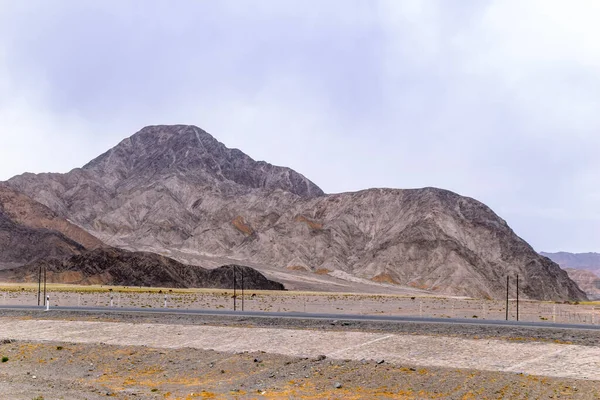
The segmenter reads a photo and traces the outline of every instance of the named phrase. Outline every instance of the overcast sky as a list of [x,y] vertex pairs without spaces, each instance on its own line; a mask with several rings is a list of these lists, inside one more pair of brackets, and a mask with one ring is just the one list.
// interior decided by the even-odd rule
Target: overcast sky
[[199,125],[229,147],[237,147],[254,158],[295,168],[330,193],[376,187],[408,188],[437,186],[479,199],[489,205],[538,250],[600,251],[600,0],[357,0],[173,1],[77,0],[68,1],[0,0],[0,181],[23,172],[64,172],[82,165],[147,125],[181,123]]

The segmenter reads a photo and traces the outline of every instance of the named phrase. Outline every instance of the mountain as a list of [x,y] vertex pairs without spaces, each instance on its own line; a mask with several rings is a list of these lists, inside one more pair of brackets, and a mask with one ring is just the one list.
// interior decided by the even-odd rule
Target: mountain
[[600,299],[600,253],[572,253],[566,252],[548,253],[542,252],[541,254],[549,258],[566,270],[570,278],[577,283],[580,288],[587,294],[590,299]]
[[568,268],[590,270],[600,274],[600,253],[570,253],[566,252],[550,253],[541,252],[540,254],[549,258],[564,268]]
[[188,288],[192,287],[213,288],[233,288],[235,273],[238,289],[241,284],[242,273],[244,280],[244,288],[249,289],[276,290],[284,290],[283,285],[277,282],[271,281],[254,269],[235,265],[230,265],[210,270],[195,266],[185,265],[169,258],[151,253],[131,252],[120,249],[100,248],[62,259],[49,259],[36,261],[26,266],[0,271],[0,280],[11,282],[37,282],[40,267],[45,267],[47,281],[51,283],[94,284],[128,286],[163,287]]
[[565,268],[565,270],[568,274],[571,279],[585,292],[590,300],[600,300],[600,276],[591,271],[587,270],[570,268]]
[[7,183],[83,227],[108,244],[128,249],[166,253],[190,262],[213,257],[241,260],[271,268],[302,270],[342,277],[357,277],[383,283],[410,286],[439,293],[499,298],[505,295],[505,276],[519,274],[524,295],[531,298],[549,300],[585,299],[585,295],[558,265],[538,254],[489,208],[476,200],[440,189],[430,188],[406,190],[372,189],[359,192],[328,195],[303,176],[289,169],[255,161],[238,150],[230,150],[196,126],[149,126],[83,167],[64,174],[25,174],[13,178]]
[[45,206],[18,192],[4,185],[0,185],[0,269],[25,264],[41,258],[52,257],[62,257],[80,253],[88,249],[95,249],[105,246],[102,242],[84,230],[62,218]]

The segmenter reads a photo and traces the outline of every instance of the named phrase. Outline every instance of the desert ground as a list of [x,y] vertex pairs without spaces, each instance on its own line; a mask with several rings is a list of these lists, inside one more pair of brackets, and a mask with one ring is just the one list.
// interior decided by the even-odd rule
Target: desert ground
[[[0,374],[0,393],[7,399],[183,399],[204,398],[227,399],[547,399],[600,399],[600,331],[588,330],[437,324],[331,320],[302,320],[300,312],[318,312],[501,319],[505,318],[504,302],[474,299],[339,293],[245,291],[243,307],[247,310],[276,311],[297,311],[300,317],[293,319],[203,316],[176,314],[133,314],[118,312],[122,307],[163,308],[180,308],[233,309],[233,292],[224,290],[178,290],[138,288],[49,285],[47,291],[51,300],[51,312],[0,310]],[[597,304],[557,304],[525,301],[521,303],[520,320],[598,324]],[[4,285],[0,294],[1,304],[37,304],[37,285]],[[93,314],[59,311],[55,306],[82,305],[110,307],[110,312]],[[511,301],[511,319],[515,318],[516,305]],[[241,310],[242,300],[238,292],[237,305]]]

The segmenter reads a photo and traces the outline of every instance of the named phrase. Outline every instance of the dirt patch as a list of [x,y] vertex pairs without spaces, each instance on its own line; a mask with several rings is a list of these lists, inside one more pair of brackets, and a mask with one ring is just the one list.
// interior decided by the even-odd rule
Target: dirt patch
[[313,221],[305,217],[305,216],[300,215],[295,217],[294,221],[296,222],[305,223],[311,230],[315,231],[319,231],[323,230],[323,224],[315,221]]
[[246,223],[243,217],[239,216],[237,216],[232,222],[235,228],[246,236],[251,236],[254,232],[254,231],[250,225]]
[[381,283],[396,284],[400,284],[389,274],[385,273],[381,273],[381,274],[374,276],[374,277],[370,279],[375,282]]
[[332,272],[331,270],[323,268],[322,268],[314,270],[316,271],[313,272],[318,275],[326,275]]
[[292,265],[287,267],[287,270],[293,271],[297,271],[308,272],[309,270],[309,269],[303,266],[297,265]]

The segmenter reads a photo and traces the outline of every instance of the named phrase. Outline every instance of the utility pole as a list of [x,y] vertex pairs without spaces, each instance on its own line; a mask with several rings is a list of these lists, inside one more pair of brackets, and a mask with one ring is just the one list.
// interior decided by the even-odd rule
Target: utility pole
[[37,300],[38,306],[40,306],[40,302],[41,288],[42,268],[40,263],[38,273],[38,287]]
[[519,321],[519,276],[517,273],[516,280],[516,304],[517,308],[516,315],[516,320]]
[[46,274],[47,270],[45,264],[44,266],[43,274],[44,284],[44,299],[48,298],[47,297],[46,293]]
[[233,269],[233,279],[234,293],[233,298],[234,296],[234,310],[235,312],[237,308],[236,299],[236,276],[237,268],[234,264]]
[[509,276],[507,276],[506,297],[506,319],[508,322],[509,316]]
[[241,286],[242,306],[242,311],[244,311],[244,268],[242,268],[241,271]]

